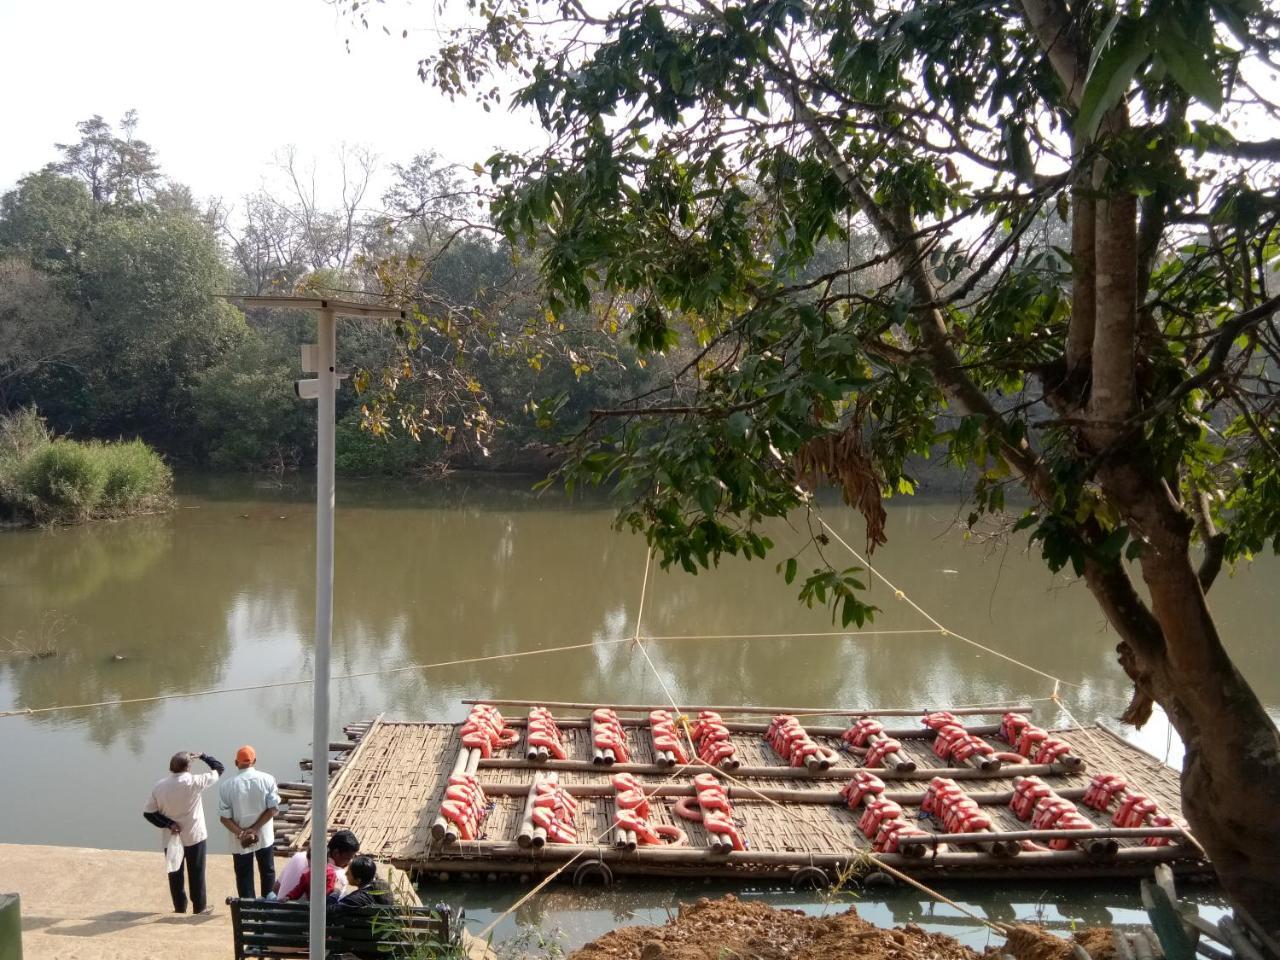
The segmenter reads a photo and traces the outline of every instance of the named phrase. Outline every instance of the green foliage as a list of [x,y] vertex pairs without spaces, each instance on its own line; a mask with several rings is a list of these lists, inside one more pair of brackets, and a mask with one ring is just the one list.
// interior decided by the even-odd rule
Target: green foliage
[[85,443],[53,437],[35,409],[24,409],[0,418],[0,516],[17,522],[72,523],[98,517],[119,516],[162,509],[169,505],[173,478],[168,467],[156,452],[140,441],[108,443],[93,441]]
[[139,439],[94,445],[90,448],[105,476],[100,505],[106,511],[137,512],[162,506],[172,488],[173,478],[172,473],[159,454]]
[[335,468],[339,474],[354,476],[410,476],[426,469],[433,459],[437,443],[430,439],[419,441],[403,434],[375,436],[363,427],[363,418],[358,411],[353,411],[337,423],[335,438]]
[[314,446],[314,413],[294,394],[293,381],[299,376],[296,365],[297,349],[284,335],[268,331],[251,330],[218,360],[194,376],[193,403],[202,455],[210,464],[221,469],[250,470],[296,466]]
[[38,449],[19,466],[17,480],[23,505],[33,518],[41,522],[76,522],[89,519],[101,504],[106,484],[106,471],[96,452],[90,447],[64,439],[57,439]]
[[[575,20],[580,14],[552,1],[494,0],[423,60],[423,76],[449,95],[511,96],[492,75],[516,68],[515,103],[535,113],[553,144],[538,155],[499,153],[489,160],[494,222],[521,253],[535,258],[553,322],[610,304],[621,340],[665,375],[595,416],[552,393],[531,408],[540,426],[557,424],[575,452],[560,474],[566,485],[607,484],[625,500],[620,522],[644,533],[662,561],[694,572],[730,555],[760,558],[770,545],[757,531],[764,518],[789,516],[809,502],[799,465],[843,438],[842,453],[819,464],[868,515],[871,548],[878,497],[916,489],[907,465],[928,455],[973,478],[974,521],[1004,511],[1009,485],[1024,481],[1037,503],[1022,521],[1052,569],[1118,568],[1143,554],[1146,539],[1098,474],[1122,450],[1146,476],[1164,477],[1193,525],[1231,560],[1276,542],[1280,527],[1274,387],[1280,343],[1270,316],[1280,244],[1280,203],[1273,180],[1246,161],[1280,161],[1274,141],[1241,143],[1228,127],[1227,102],[1260,118],[1272,108],[1241,78],[1280,49],[1275,22],[1253,0],[1146,0],[1136,4],[1048,5],[1070,21],[1059,35],[1077,86],[1070,90],[1023,6],[971,0],[912,0],[906,3],[636,3],[603,15],[599,42],[577,48],[543,26],[541,12]],[[1141,312],[1134,410],[1120,442],[1089,435],[1089,369],[1067,370],[1074,286],[1084,251],[1073,249],[1073,205],[1118,194],[1139,198]],[[844,624],[865,621],[855,576],[830,567],[799,579],[794,561],[779,565],[807,602],[828,602]]]

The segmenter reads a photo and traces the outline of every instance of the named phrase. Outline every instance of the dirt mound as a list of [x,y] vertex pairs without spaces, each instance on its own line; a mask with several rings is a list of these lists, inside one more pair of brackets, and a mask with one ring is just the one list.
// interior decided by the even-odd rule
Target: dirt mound
[[1072,946],[1079,943],[1093,960],[1112,960],[1114,953],[1111,930],[1102,928],[1092,928],[1075,934],[1072,941],[1065,941],[1034,926],[1018,926],[1010,932],[1006,946],[1001,950],[1018,960],[1073,960]]
[[[1069,960],[1073,944],[1031,927],[1017,927],[1006,946],[991,949],[983,956],[948,936],[928,933],[913,924],[897,929],[881,929],[861,919],[853,908],[843,913],[814,917],[793,909],[774,909],[762,903],[748,903],[729,896],[713,901],[704,898],[681,906],[677,917],[662,927],[623,927],[608,933],[571,954],[567,960],[979,960],[1007,953],[1019,960]],[[1111,960],[1110,931],[1092,929],[1076,936],[1095,960]]]
[[855,910],[821,917],[808,916],[798,910],[775,909],[760,903],[745,903],[730,895],[715,901],[704,899],[681,906],[678,917],[663,927],[626,927],[614,930],[571,954],[569,960],[784,960],[853,960],[915,960],[922,957],[937,960],[979,960],[980,955],[946,936],[929,934],[912,925],[896,930],[880,929],[859,918]]

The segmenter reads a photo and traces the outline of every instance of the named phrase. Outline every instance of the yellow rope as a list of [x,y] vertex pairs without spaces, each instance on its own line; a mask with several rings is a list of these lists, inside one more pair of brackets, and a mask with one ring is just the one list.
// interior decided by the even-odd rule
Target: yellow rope
[[886,577],[836,532],[820,515],[818,520],[822,527],[839,543],[843,546],[873,575],[893,591],[896,598],[904,601],[938,629],[939,633],[961,641],[994,656],[1053,681],[1079,688],[1080,684],[1067,681],[1008,655],[950,630],[926,611]]
[[[628,636],[500,654],[423,664],[412,664],[386,669],[335,675],[331,680],[350,680],[512,659],[547,654],[568,652],[636,642],[636,637]],[[35,715],[44,713],[136,704],[305,685],[310,685],[312,680],[307,678],[232,687],[218,688],[143,697],[0,711],[0,718]],[[657,642],[696,640],[748,640],[774,638],[856,637],[900,633],[936,633],[933,630],[897,631],[864,630],[825,633],[688,635],[640,637],[640,641]]]
[[[1075,730],[1079,730],[1091,743],[1096,748],[1110,760],[1116,773],[1123,773],[1128,765],[1100,738],[1095,736],[1092,730],[1078,719],[1068,707],[1055,686],[1051,699],[1065,715]],[[1199,852],[1202,857],[1207,857],[1206,851],[1185,822],[1177,823],[1186,838]],[[1181,820],[1181,810],[1177,819]]]
[[[779,809],[785,809],[783,804],[765,795],[752,785],[733,776],[727,772],[708,763],[697,756],[687,718],[675,701],[664,679],[649,656],[643,644],[638,644],[651,670],[667,695],[674,713],[680,720],[690,747],[691,764],[682,765],[681,770],[689,766],[702,766]],[[938,901],[947,905],[1002,935],[1007,935],[1007,928],[980,916],[948,898],[944,895],[877,858],[873,852],[869,856],[879,867],[892,876],[912,886]],[[651,552],[647,557],[643,583],[647,584]],[[640,611],[637,616],[637,638],[639,634],[639,621]],[[642,605],[645,591],[642,587]]]
[[[579,859],[587,855],[588,851],[584,849],[575,854],[546,876],[539,883],[493,920],[476,936],[483,940],[504,920],[540,892]],[[652,792],[645,794],[645,801],[656,798],[658,790],[686,771],[690,765],[684,764],[673,769],[666,779],[653,786]],[[616,828],[612,822],[608,827],[583,846],[587,847],[600,845],[601,840]]]

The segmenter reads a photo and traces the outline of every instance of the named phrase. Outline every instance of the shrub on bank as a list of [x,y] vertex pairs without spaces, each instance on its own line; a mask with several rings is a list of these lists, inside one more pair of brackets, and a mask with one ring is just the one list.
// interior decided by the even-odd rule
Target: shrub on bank
[[155,509],[165,505],[172,487],[173,479],[171,471],[157,452],[141,440],[136,440],[94,445],[90,448],[99,460],[105,475],[105,479],[101,502],[106,509],[126,512]]
[[91,447],[59,438],[38,449],[21,464],[18,475],[18,486],[25,506],[35,520],[42,522],[75,522],[90,518],[101,502],[105,484],[105,471]]
[[161,509],[168,506],[173,474],[155,451],[141,441],[84,443],[50,436],[44,423],[34,411],[25,410],[0,418],[0,516],[11,521],[46,523],[73,523],[99,517],[119,516]]

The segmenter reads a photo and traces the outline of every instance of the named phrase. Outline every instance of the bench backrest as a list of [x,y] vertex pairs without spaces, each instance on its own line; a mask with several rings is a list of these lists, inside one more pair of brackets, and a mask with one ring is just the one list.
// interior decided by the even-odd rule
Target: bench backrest
[[[392,958],[431,942],[445,946],[458,931],[447,908],[439,910],[420,906],[330,908],[326,928],[326,956],[353,954],[357,956]],[[309,904],[253,899],[227,898],[231,913],[236,958],[286,957],[294,959],[309,956]]]

